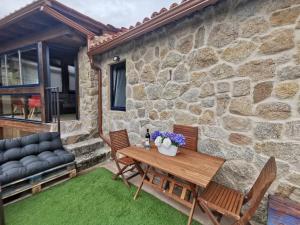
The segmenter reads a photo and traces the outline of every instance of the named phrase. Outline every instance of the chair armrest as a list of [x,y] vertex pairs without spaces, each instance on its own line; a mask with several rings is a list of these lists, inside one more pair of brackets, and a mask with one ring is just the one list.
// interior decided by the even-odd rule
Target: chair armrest
[[2,195],[1,184],[0,185],[0,225],[5,225],[4,212],[3,203],[2,199]]

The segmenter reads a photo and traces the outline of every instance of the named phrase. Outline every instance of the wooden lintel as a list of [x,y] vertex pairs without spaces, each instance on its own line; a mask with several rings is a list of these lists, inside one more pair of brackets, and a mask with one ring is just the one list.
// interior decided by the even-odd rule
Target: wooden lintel
[[0,95],[7,94],[36,94],[40,93],[40,88],[37,84],[37,86],[29,87],[20,87],[4,88],[0,88]]
[[7,127],[21,129],[19,130],[35,133],[42,132],[46,132],[50,130],[50,125],[39,123],[24,122],[20,121],[15,121],[7,119],[0,119],[0,127],[6,128]]
[[0,49],[0,53],[3,53],[11,50],[20,48],[25,46],[28,45],[42,41],[46,41],[55,38],[71,33],[71,31],[67,26],[63,25],[48,29],[47,30],[30,35],[25,38],[18,41],[15,40],[2,45],[2,46]]

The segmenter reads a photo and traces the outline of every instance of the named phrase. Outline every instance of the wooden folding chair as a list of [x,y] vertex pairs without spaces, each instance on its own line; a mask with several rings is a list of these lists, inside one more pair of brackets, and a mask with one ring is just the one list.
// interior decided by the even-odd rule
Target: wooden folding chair
[[[198,138],[198,127],[195,127],[183,125],[174,124],[173,127],[173,132],[175,133],[182,134],[185,138],[186,145],[180,147],[179,150],[182,149],[189,150],[197,152]],[[174,179],[177,180],[184,184],[186,184],[186,182],[178,178]],[[187,196],[188,200],[189,199],[192,197],[192,193],[189,193]],[[169,183],[167,183],[166,187],[168,187]],[[168,175],[169,177],[173,177],[174,176]]]
[[[273,182],[276,178],[276,174],[277,170],[275,158],[271,157],[265,165],[256,181],[248,194],[244,196],[241,192],[231,189],[219,184],[212,182],[208,186],[198,199],[200,205],[210,218],[214,225],[220,225],[220,223],[222,216],[227,216],[232,218],[235,220],[234,225],[250,225],[250,219],[252,218],[265,194]],[[241,211],[242,207],[246,205],[244,215]]]
[[[125,156],[121,157],[118,156],[117,152],[122,149],[126,148],[130,146],[127,130],[120,130],[118,131],[111,132],[109,133],[110,137],[112,154],[112,158],[115,162],[118,170],[118,174],[114,175],[113,179],[117,179],[120,175],[127,187],[130,187],[129,180],[139,174],[139,173],[141,169],[138,164],[137,162],[136,162],[131,158]],[[128,172],[133,172],[135,168],[139,171],[133,174],[128,177],[125,177],[124,173],[125,174]]]
[[181,134],[185,137],[186,141],[186,144],[183,146],[181,148],[193,151],[197,151],[198,137],[198,127],[193,127],[189,126],[181,125],[174,124],[173,128],[173,132],[176,133]]

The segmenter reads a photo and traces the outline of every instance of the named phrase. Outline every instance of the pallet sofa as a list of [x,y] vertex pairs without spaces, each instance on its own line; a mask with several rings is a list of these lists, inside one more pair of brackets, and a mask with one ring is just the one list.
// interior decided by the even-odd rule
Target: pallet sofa
[[73,177],[76,176],[75,156],[65,150],[62,144],[59,133],[55,132],[48,132],[46,133],[41,133],[19,138],[0,140],[0,181],[2,192],[2,198],[5,203],[13,201],[41,191],[42,190],[54,184]]

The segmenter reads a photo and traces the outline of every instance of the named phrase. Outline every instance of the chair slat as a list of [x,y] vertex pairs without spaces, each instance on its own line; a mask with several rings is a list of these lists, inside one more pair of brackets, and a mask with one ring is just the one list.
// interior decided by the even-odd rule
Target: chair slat
[[182,125],[177,125],[176,123],[173,127],[173,132],[176,133],[182,134],[185,137],[186,141],[186,145],[185,145],[180,148],[189,149],[187,150],[197,151],[198,139],[198,127],[194,127]]
[[231,207],[230,207],[233,201],[234,197],[234,192],[231,192],[228,200],[225,206],[223,207],[228,209],[229,209],[229,210],[233,208]]
[[233,195],[230,201],[228,208],[226,208],[230,211],[233,211],[233,209],[235,205],[234,206],[235,203],[234,192],[232,192],[232,196]]

